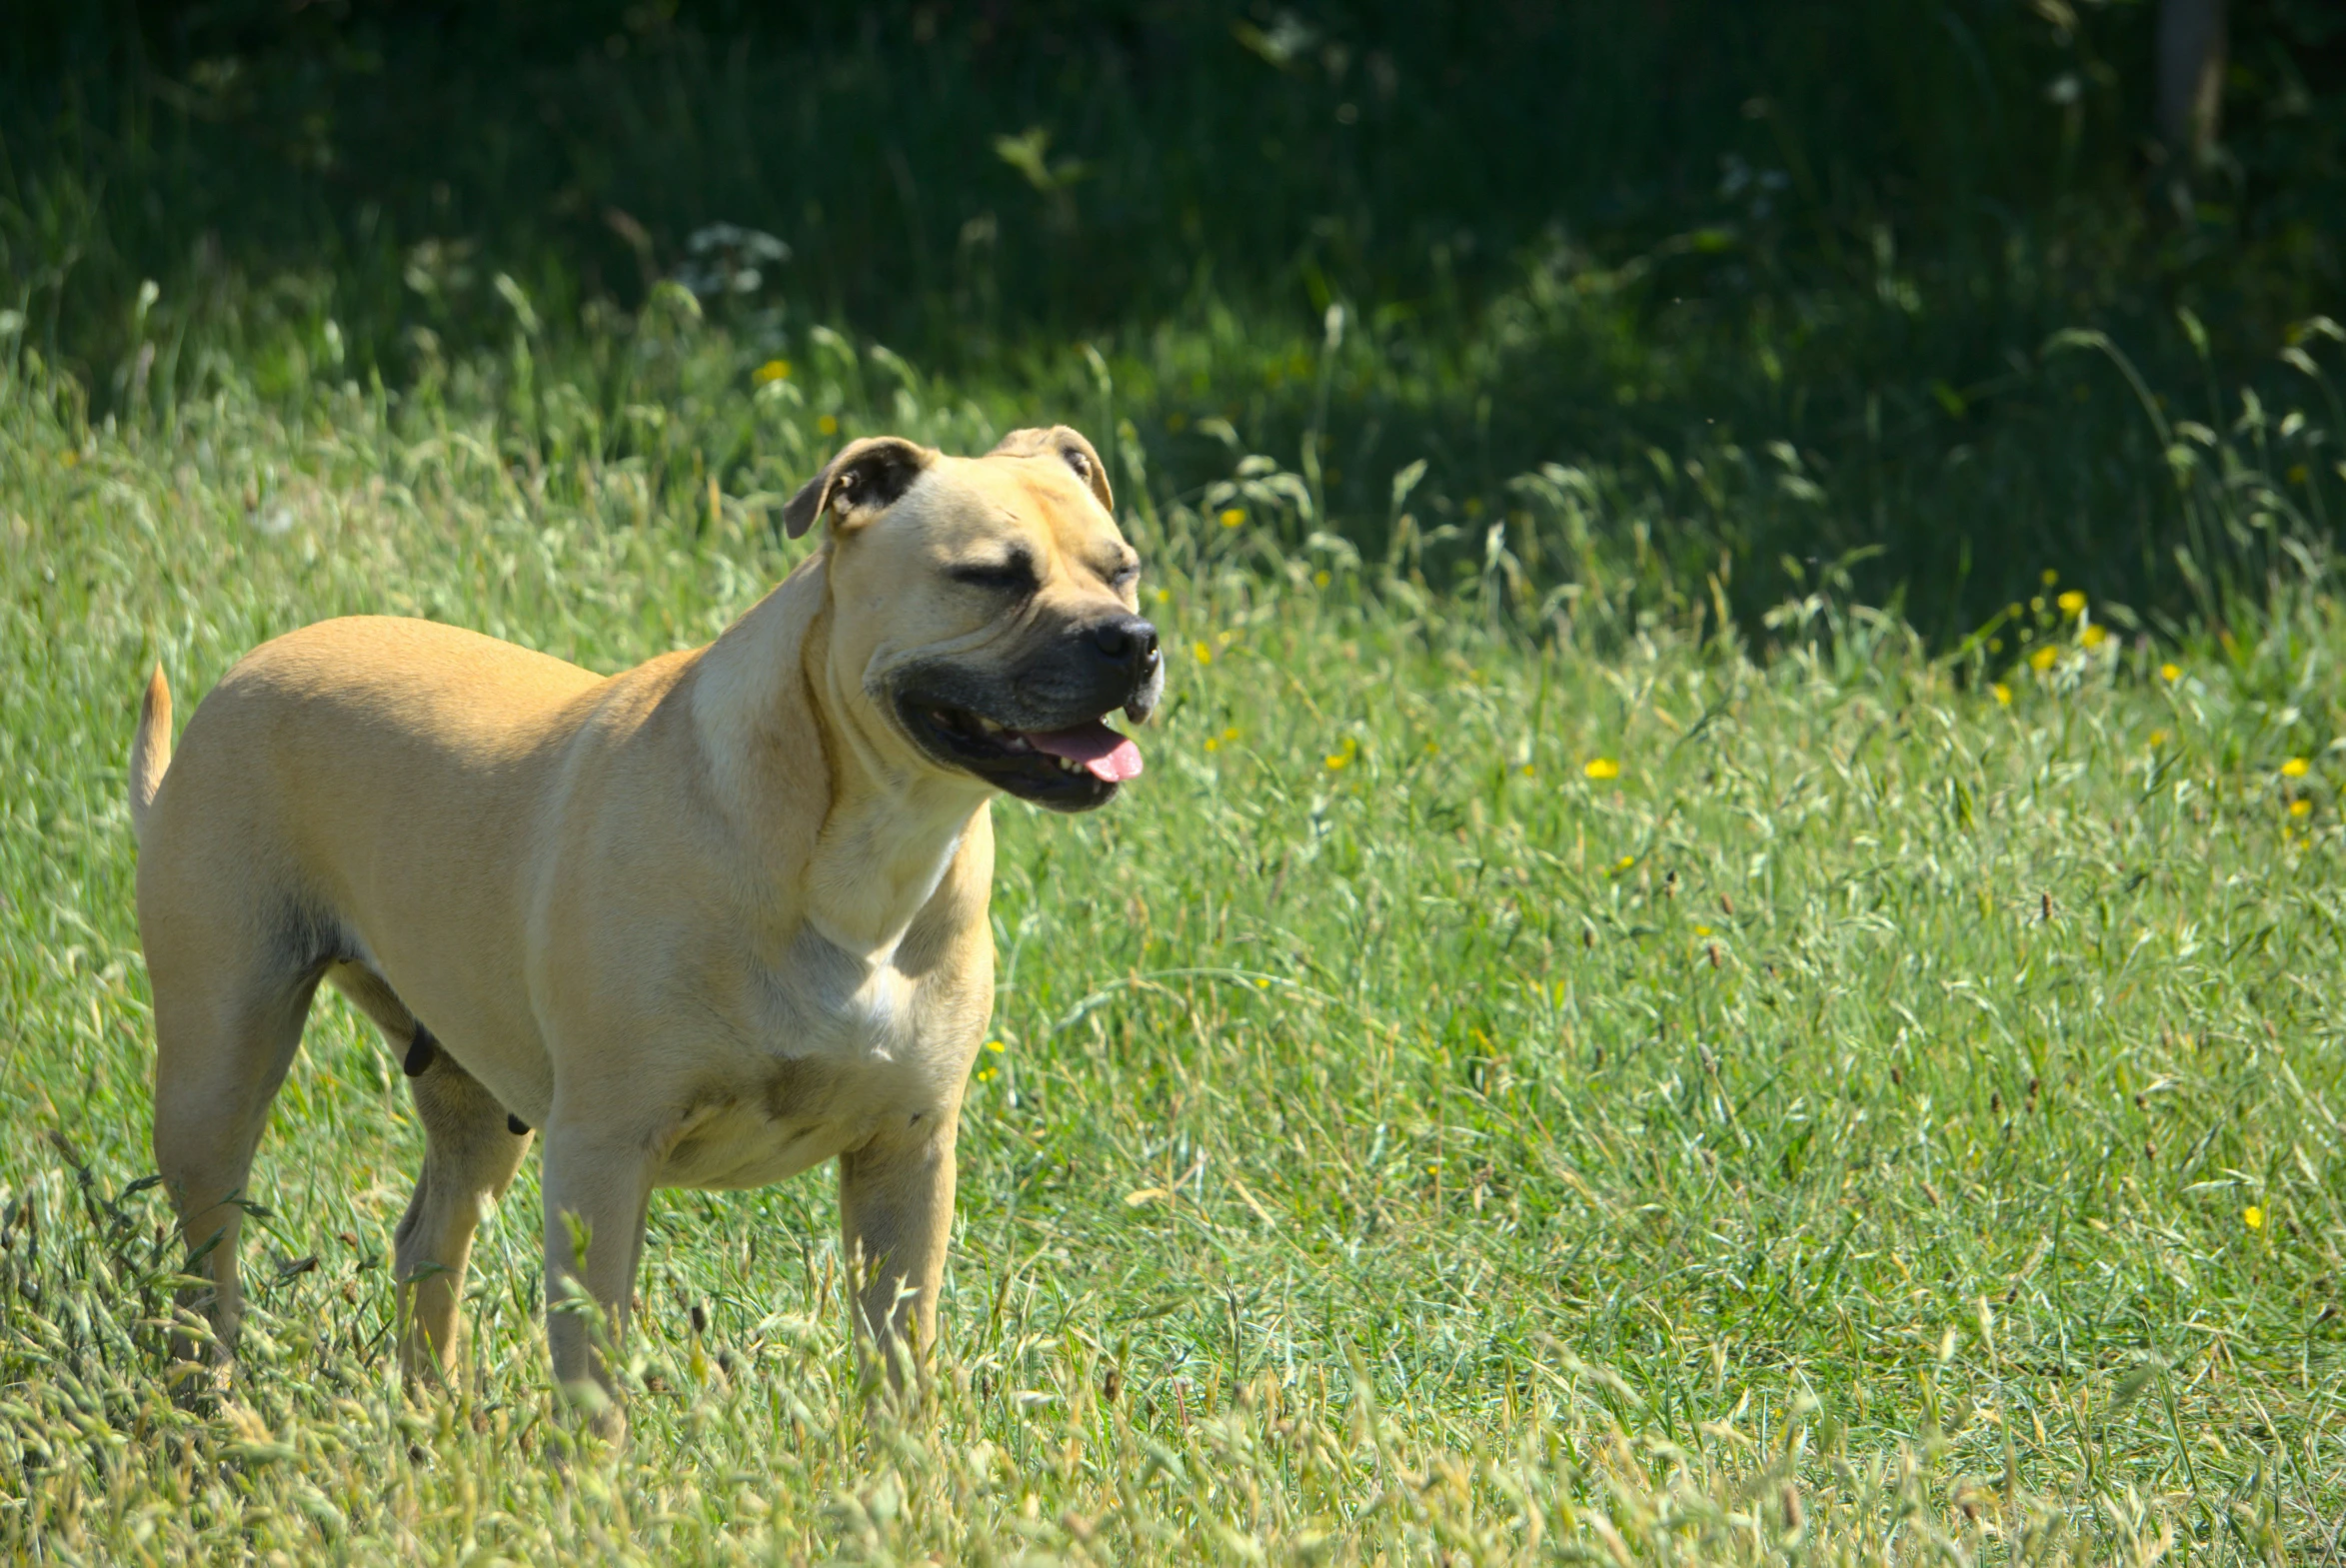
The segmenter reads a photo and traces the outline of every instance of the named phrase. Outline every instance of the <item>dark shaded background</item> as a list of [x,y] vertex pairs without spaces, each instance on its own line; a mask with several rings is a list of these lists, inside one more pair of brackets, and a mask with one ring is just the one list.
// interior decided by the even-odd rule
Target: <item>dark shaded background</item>
[[[1224,415],[1253,447],[1291,461],[1305,429],[1323,430],[1331,513],[1369,549],[1382,545],[1390,472],[1426,458],[1425,506],[1459,524],[1508,506],[1510,478],[1558,461],[1605,474],[1614,526],[1643,507],[1662,579],[1695,585],[1721,568],[1747,611],[1800,584],[1803,564],[1866,552],[1859,579],[1942,633],[1971,624],[2052,564],[2145,607],[2209,608],[2172,557],[2182,543],[2251,581],[2273,563],[2268,540],[2212,541],[2178,508],[2159,433],[2114,370],[2044,349],[2060,329],[2103,330],[2180,414],[2228,426],[2243,384],[2322,414],[2324,391],[2274,356],[2318,314],[2346,315],[2346,8],[2309,0],[2234,0],[2221,146],[2191,169],[2152,137],[2154,6],[2145,0],[1527,0],[1466,4],[808,4],[227,2],[8,8],[0,41],[0,263],[32,347],[82,380],[99,415],[128,398],[140,283],[153,278],[188,330],[287,392],[317,368],[277,364],[265,348],[278,323],[332,317],[342,374],[412,385],[425,358],[495,352],[512,328],[491,276],[510,273],[555,337],[588,334],[710,258],[691,237],[721,221],[779,236],[793,254],[712,309],[745,343],[828,321],[959,382],[1065,391],[1071,343],[1101,344],[1169,494],[1190,494],[1228,466],[1220,447],[1170,428]],[[2282,524],[2326,535],[2332,447],[2314,452]],[[1349,335],[1320,374],[1328,305],[1344,305]],[[174,359],[172,396],[200,393],[202,355]]]

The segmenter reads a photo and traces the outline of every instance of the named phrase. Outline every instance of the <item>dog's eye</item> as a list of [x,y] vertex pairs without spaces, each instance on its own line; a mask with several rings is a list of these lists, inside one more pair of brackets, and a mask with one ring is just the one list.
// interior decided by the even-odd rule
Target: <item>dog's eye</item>
[[1066,461],[1079,479],[1089,483],[1093,475],[1092,464],[1084,453],[1070,449],[1063,452]]
[[1023,554],[1016,555],[1001,563],[970,563],[949,569],[949,575],[954,581],[971,586],[998,592],[1029,592],[1037,586],[1032,560]]
[[1141,574],[1141,569],[1138,560],[1124,564],[1115,571],[1110,578],[1110,586],[1120,590],[1130,587],[1136,584]]

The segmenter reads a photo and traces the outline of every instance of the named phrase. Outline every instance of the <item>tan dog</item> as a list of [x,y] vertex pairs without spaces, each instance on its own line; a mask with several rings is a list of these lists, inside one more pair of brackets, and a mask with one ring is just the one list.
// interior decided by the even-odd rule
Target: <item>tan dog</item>
[[[859,1330],[895,1367],[931,1343],[954,1194],[958,1107],[994,1001],[989,797],[1001,789],[1064,811],[1098,807],[1142,768],[1137,749],[1100,721],[1117,709],[1145,721],[1163,690],[1156,630],[1137,615],[1137,557],[1120,535],[1097,452],[1068,429],[1017,432],[984,459],[953,459],[895,437],[855,441],[786,507],[793,538],[830,514],[825,547],[712,644],[609,678],[442,624],[370,617],[325,622],[268,643],[241,661],[200,706],[172,758],[169,696],[159,669],[145,697],[130,769],[140,919],[158,1031],[154,1152],[209,1290],[219,1342],[232,1349],[239,1310],[237,1243],[249,1163],[321,978],[335,984],[402,1048],[427,1140],[424,1169],[396,1236],[403,1364],[414,1374],[452,1369],[464,1269],[478,1218],[513,1179],[534,1127],[543,1130],[548,1302],[592,1302],[623,1324],[654,1186],[741,1187],[773,1182],[836,1156]],[[554,1371],[567,1387],[606,1374],[580,1313],[558,1306],[548,1314]]]

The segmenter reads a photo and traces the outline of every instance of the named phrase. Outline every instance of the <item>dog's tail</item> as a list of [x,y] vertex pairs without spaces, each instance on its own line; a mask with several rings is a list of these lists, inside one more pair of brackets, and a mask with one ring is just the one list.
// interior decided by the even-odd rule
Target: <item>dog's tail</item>
[[139,720],[132,747],[129,774],[129,800],[134,836],[142,839],[152,804],[172,758],[172,699],[159,662],[142,698]]

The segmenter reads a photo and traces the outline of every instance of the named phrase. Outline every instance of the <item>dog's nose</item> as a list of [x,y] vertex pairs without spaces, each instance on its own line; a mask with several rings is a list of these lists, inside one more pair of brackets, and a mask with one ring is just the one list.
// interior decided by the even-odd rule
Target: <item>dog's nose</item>
[[1155,671],[1161,660],[1158,633],[1152,624],[1138,617],[1103,623],[1092,632],[1092,641],[1102,656],[1113,663],[1127,667],[1137,676],[1144,678]]

